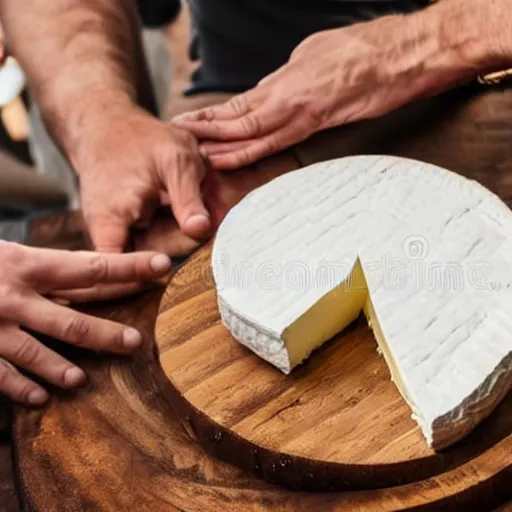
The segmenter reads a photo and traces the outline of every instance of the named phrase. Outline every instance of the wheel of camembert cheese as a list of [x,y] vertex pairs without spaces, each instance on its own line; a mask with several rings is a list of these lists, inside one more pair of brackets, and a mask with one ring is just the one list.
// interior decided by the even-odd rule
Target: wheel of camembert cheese
[[251,193],[229,212],[219,229],[213,248],[212,266],[222,322],[238,341],[286,374],[364,312],[397,387],[409,405],[429,445],[440,450],[465,436],[494,409],[512,386],[512,213],[499,198],[477,183],[433,165],[390,156],[355,156],[318,164],[284,175]]

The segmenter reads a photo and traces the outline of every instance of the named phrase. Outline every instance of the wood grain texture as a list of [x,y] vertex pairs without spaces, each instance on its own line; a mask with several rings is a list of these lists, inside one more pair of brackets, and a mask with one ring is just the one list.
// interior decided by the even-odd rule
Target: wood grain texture
[[[78,511],[219,511],[363,511],[412,509],[417,510],[489,511],[511,498],[512,488],[507,489],[502,482],[512,481],[510,469],[497,473],[502,460],[488,450],[438,476],[389,489],[341,493],[296,493],[272,486],[206,454],[193,436],[198,434],[184,429],[187,424],[169,405],[170,386],[162,386],[166,378],[152,352],[152,335],[160,295],[150,294],[131,300],[98,306],[95,310],[98,315],[123,321],[140,328],[147,337],[148,348],[130,359],[109,359],[78,351],[67,355],[85,368],[89,376],[88,386],[76,395],[56,394],[48,408],[40,411],[16,410],[14,444],[23,500],[27,510],[59,512]],[[299,153],[302,164],[346,154],[380,152],[420,158],[477,178],[503,197],[512,196],[512,160],[509,153],[512,136],[512,90],[496,90],[478,97],[455,93],[415,107],[393,118],[395,125],[379,120],[322,134],[306,145],[301,145]],[[217,190],[221,205],[226,209],[262,180],[254,169],[231,175]],[[270,159],[258,169],[274,164],[275,169],[266,173],[265,180],[300,165],[287,157],[285,163]],[[472,488],[466,483],[476,478],[481,484]],[[502,443],[503,453],[510,456],[510,446]]]
[[432,479],[391,489],[366,492],[332,493],[299,493],[272,486],[208,455],[196,441],[192,432],[183,428],[183,417],[176,414],[161,386],[165,378],[154,357],[151,336],[161,294],[151,293],[125,303],[91,309],[93,313],[139,327],[146,337],[147,345],[143,351],[130,359],[108,359],[77,351],[66,354],[81,364],[89,374],[88,386],[76,394],[57,393],[44,411],[18,410],[14,433],[18,467],[20,472],[25,509],[44,512],[75,511],[141,512],[158,511],[290,511],[326,512],[335,510],[353,512],[374,510],[391,511],[424,507],[436,499],[434,510],[459,510],[468,503],[485,512],[505,501],[501,476],[491,477],[498,462],[487,453],[482,454],[482,464],[477,471],[486,492],[478,493],[466,483],[475,479],[474,466],[466,466]]
[[169,394],[179,410],[187,429],[193,432],[209,451],[271,482],[302,490],[332,490],[385,487],[424,479],[449,472],[456,474],[459,468],[470,469],[474,477],[464,480],[468,487],[479,486],[481,470],[478,457],[485,454],[494,459],[496,472],[488,477],[503,477],[512,470],[512,395],[508,396],[491,417],[462,442],[439,454],[428,448],[405,402],[392,382],[384,358],[377,353],[375,341],[365,322],[360,322],[336,337],[288,377],[270,366],[235,340],[221,323],[211,271],[211,251],[207,248],[198,254],[173,277],[163,298],[156,326],[156,339],[161,365],[174,391]]

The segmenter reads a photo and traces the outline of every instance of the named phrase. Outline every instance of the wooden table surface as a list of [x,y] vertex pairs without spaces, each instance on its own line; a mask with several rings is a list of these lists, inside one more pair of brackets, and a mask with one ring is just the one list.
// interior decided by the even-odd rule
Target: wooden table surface
[[[353,510],[365,510],[358,496],[295,494],[268,485],[206,455],[186,431],[160,391],[160,372],[152,350],[153,329],[161,292],[153,291],[138,297],[89,308],[96,314],[128,323],[139,328],[149,340],[145,349],[133,357],[125,359],[105,357],[59,347],[66,355],[86,369],[89,379],[87,386],[75,394],[56,392],[47,408],[40,410],[16,409],[12,443],[21,501],[28,509],[46,512],[90,510],[115,511],[219,510],[221,506],[227,510],[335,510],[345,499],[355,500]],[[453,92],[380,119],[323,133],[287,152],[223,179],[216,204],[221,215],[249,190],[279,174],[316,161],[358,153],[384,153],[410,157],[431,162],[476,179],[505,199],[512,198],[512,89],[466,89]],[[78,216],[62,215],[33,225],[31,243],[46,246],[80,248],[83,244],[83,226]],[[16,511],[17,506],[13,496],[13,479],[7,474],[9,461],[4,442],[0,449],[0,511]]]

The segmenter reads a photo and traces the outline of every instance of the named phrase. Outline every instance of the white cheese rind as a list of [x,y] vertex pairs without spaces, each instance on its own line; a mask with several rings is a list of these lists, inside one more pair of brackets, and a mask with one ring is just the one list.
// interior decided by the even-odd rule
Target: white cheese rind
[[280,369],[283,373],[288,374],[291,372],[291,368],[287,350],[283,340],[276,334],[250,323],[241,316],[228,307],[220,298],[218,304],[222,323],[229,329],[234,338],[266,361]]
[[381,156],[351,157],[315,165],[280,177],[252,193],[229,213],[218,232],[213,251],[213,268],[223,322],[237,339],[260,356],[286,373],[293,368],[283,336],[290,327],[331,291],[349,278],[358,258],[364,271],[367,287],[384,340],[398,368],[407,399],[428,441],[435,447],[442,447],[458,439],[490,412],[511,386],[512,316],[512,213],[495,195],[475,182],[434,166],[410,160]]

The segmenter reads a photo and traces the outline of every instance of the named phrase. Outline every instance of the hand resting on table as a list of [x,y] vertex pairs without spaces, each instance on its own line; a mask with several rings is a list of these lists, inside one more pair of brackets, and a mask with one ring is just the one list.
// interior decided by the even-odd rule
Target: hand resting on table
[[18,402],[29,405],[41,405],[48,400],[48,392],[16,369],[22,369],[56,386],[66,389],[77,387],[86,380],[84,372],[47,347],[22,329],[29,329],[84,348],[121,354],[131,353],[143,343],[140,332],[112,321],[93,317],[70,309],[65,305],[75,302],[115,297],[127,289],[127,283],[134,288],[145,282],[167,275],[171,267],[170,259],[165,255],[152,252],[143,252],[128,254],[101,254],[89,252],[73,252],[31,248],[0,240],[0,393]]

